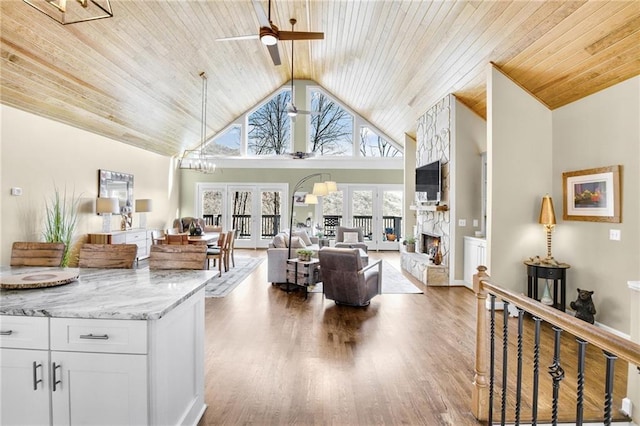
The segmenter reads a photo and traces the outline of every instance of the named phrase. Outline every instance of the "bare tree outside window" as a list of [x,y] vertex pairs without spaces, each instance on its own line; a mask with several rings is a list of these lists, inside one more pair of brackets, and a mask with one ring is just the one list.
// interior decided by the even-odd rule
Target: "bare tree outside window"
[[319,112],[311,116],[310,125],[310,148],[312,152],[324,155],[353,155],[353,144],[352,140],[353,128],[353,116],[343,108],[318,90],[311,93],[311,110]]
[[287,105],[290,101],[290,91],[284,91],[275,96],[264,104],[249,116],[248,123],[249,127],[248,136],[248,153],[251,155],[277,155],[284,154],[290,151],[291,141],[291,122],[286,110]]
[[360,154],[364,157],[397,157],[402,156],[402,153],[390,142],[383,138],[366,126],[363,126],[360,131]]

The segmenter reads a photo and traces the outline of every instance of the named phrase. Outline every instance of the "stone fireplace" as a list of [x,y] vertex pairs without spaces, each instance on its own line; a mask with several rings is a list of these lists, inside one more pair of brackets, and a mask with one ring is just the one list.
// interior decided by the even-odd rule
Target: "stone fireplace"
[[436,253],[437,253],[438,247],[441,243],[441,236],[429,233],[423,232],[421,234],[419,249],[420,252],[426,254],[429,258],[430,261],[432,261]]

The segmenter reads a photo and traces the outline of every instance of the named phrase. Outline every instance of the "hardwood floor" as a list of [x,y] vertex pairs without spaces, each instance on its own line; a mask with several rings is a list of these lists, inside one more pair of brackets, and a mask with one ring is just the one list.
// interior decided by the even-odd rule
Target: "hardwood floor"
[[[405,273],[406,277],[422,290],[424,294],[387,294],[376,296],[368,308],[339,307],[319,294],[309,294],[307,301],[298,293],[287,294],[266,281],[267,260],[226,298],[206,299],[205,386],[207,409],[199,425],[238,424],[349,424],[480,425],[470,413],[470,406],[474,359],[475,319],[475,300],[472,291],[461,287],[426,287]],[[371,259],[383,258],[400,271],[399,253],[371,252]],[[266,256],[264,251],[236,250],[236,256]],[[574,404],[563,403],[561,409],[568,413],[575,413]],[[550,400],[550,391],[545,388],[539,399]],[[548,381],[545,364],[541,368],[541,381]]]

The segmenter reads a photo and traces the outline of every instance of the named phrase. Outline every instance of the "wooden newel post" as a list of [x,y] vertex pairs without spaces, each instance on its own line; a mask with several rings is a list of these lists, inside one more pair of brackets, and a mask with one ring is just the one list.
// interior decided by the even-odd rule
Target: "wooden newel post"
[[488,420],[488,415],[489,392],[488,379],[487,329],[487,313],[486,304],[487,294],[480,284],[481,280],[487,280],[489,277],[486,271],[487,267],[481,265],[477,267],[478,273],[474,275],[473,284],[473,288],[476,295],[476,340],[475,363],[475,372],[472,393],[472,414],[479,420]]

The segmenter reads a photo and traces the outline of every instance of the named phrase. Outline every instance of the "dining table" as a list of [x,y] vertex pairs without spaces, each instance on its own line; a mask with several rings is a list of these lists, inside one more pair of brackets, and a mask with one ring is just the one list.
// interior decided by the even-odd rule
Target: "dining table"
[[189,244],[199,245],[203,244],[208,245],[213,245],[218,241],[220,234],[219,232],[207,232],[197,236],[198,235],[191,236],[191,234],[188,238]]

